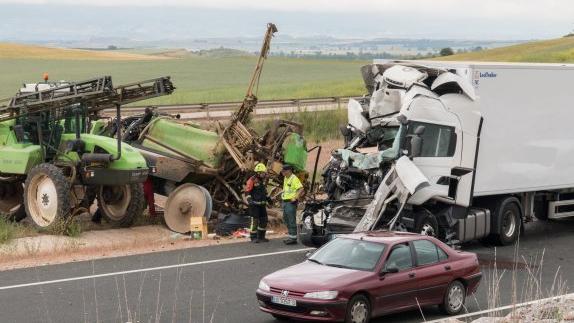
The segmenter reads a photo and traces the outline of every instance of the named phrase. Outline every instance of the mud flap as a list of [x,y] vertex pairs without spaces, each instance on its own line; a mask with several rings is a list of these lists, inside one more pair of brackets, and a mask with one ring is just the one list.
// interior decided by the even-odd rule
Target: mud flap
[[403,156],[393,165],[386,175],[376,192],[363,217],[353,232],[357,232],[373,230],[379,222],[387,207],[392,202],[397,200],[400,206],[398,211],[388,224],[390,229],[392,230],[404,207],[410,196],[420,189],[430,185],[427,179],[408,157]]

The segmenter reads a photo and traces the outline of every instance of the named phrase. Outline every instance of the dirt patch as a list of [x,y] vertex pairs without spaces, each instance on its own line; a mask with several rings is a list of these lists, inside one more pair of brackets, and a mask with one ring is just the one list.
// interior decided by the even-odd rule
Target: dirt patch
[[[332,151],[338,149],[343,148],[344,144],[343,139],[331,140],[323,142],[319,144],[322,148],[321,154],[319,158],[317,178],[319,178],[322,168],[330,161]],[[312,174],[315,162],[317,156],[318,150],[314,150],[314,151],[308,154],[307,163],[307,171]],[[314,145],[308,144],[308,148],[314,147]]]
[[[123,229],[101,230],[82,233],[79,237],[73,238],[62,236],[42,235],[15,239],[9,243],[0,246],[0,270],[5,270],[80,261],[147,253],[234,243],[245,242],[249,239],[242,237],[225,237],[216,239],[210,238],[202,240],[193,240],[187,235],[175,233],[160,225],[150,225]],[[280,238],[285,235],[284,230],[280,227],[273,226],[270,230],[269,238]]]

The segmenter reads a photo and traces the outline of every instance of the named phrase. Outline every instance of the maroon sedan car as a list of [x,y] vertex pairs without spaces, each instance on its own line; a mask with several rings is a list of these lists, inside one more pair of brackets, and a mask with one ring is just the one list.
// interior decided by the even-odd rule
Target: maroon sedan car
[[260,282],[256,294],[262,311],[269,313],[279,320],[285,320],[291,318],[318,321],[340,321],[356,323],[366,323],[373,317],[430,305],[439,305],[447,314],[457,314],[462,310],[466,296],[475,292],[482,276],[476,255],[468,252],[456,251],[435,238],[408,233],[380,231],[340,236],[317,250],[302,263],[280,270],[265,277]]

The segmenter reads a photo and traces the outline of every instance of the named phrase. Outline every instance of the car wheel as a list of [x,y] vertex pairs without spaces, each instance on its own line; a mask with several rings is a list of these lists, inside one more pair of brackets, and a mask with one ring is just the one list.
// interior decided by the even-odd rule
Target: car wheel
[[461,312],[464,306],[465,299],[466,295],[466,290],[464,286],[460,281],[457,280],[450,283],[443,299],[443,302],[440,306],[443,312],[449,315],[455,315]]
[[368,323],[370,320],[371,312],[369,300],[363,295],[359,294],[352,297],[349,303],[348,303],[346,316],[345,323]]
[[274,314],[271,315],[277,320],[280,321],[288,321],[289,319],[288,317],[280,315]]

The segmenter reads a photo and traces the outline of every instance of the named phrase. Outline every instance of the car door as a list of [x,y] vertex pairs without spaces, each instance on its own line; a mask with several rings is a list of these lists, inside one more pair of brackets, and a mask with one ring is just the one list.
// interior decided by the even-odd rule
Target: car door
[[414,253],[416,263],[415,272],[418,286],[419,286],[416,297],[419,305],[438,304],[442,302],[446,289],[452,278],[452,274],[446,253],[430,240],[422,239],[411,242]]
[[417,289],[417,285],[414,272],[414,261],[412,251],[408,243],[401,243],[393,246],[386,259],[381,270],[384,270],[395,266],[399,272],[382,274],[378,276],[377,288],[375,290],[376,297],[374,313],[376,315],[404,309],[411,307],[416,306],[415,295]]

